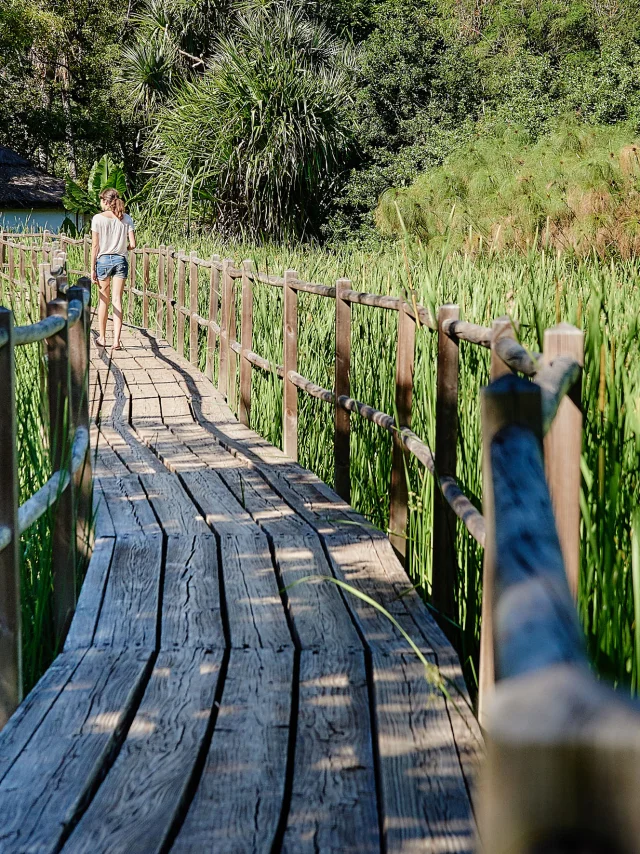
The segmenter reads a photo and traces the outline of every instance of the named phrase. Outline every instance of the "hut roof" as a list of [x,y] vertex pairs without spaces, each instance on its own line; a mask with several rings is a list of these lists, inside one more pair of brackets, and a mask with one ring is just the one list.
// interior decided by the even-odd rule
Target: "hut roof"
[[41,208],[62,207],[62,199],[65,189],[65,181],[48,175],[35,167],[18,154],[10,149],[0,146],[0,208],[23,208],[28,209]]

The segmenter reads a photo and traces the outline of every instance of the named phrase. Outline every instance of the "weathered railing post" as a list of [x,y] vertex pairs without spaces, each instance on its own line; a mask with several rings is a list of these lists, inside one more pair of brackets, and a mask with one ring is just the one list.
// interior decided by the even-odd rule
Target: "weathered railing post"
[[147,245],[143,246],[143,317],[142,324],[145,329],[148,329],[149,319],[149,298],[150,272],[150,257]]
[[134,291],[136,287],[137,259],[136,250],[132,248],[129,252],[129,269],[128,292],[127,315],[127,321],[130,325],[133,321],[135,301],[135,296]]
[[89,235],[85,234],[83,238],[83,260],[84,274],[91,278],[90,261],[91,239]]
[[13,314],[8,308],[0,307],[0,335],[4,342],[0,341],[0,385],[3,397],[3,404],[0,413],[0,447],[2,451],[2,463],[0,467],[0,539],[4,538],[6,544],[0,548],[0,728],[2,728],[22,700],[22,660],[19,533],[18,522],[18,491],[14,348],[13,343]]
[[219,301],[220,285],[220,271],[218,266],[220,262],[220,257],[214,254],[211,258],[211,264],[209,282],[209,293],[208,314],[209,326],[207,330],[207,344],[205,374],[213,383],[214,358],[216,343],[216,334],[214,330],[211,326],[211,322],[217,323]]
[[157,274],[157,287],[156,314],[156,334],[158,338],[162,338],[164,325],[163,320],[164,311],[163,306],[163,299],[165,288],[165,275],[166,249],[164,245],[159,246]]
[[18,277],[19,283],[21,287],[25,287],[26,283],[26,254],[25,245],[21,243],[19,246],[18,251],[19,255],[18,256],[19,270]]
[[50,298],[48,292],[48,282],[51,277],[51,265],[48,263],[43,263],[39,265],[39,273],[38,284],[39,296],[40,318],[45,319],[47,312],[47,304]]
[[[459,342],[444,332],[444,322],[458,320],[460,314],[458,305],[446,304],[438,309],[438,337],[435,460],[437,477],[449,476],[456,478],[458,432],[458,398]],[[454,630],[456,593],[458,581],[458,565],[456,547],[457,517],[443,495],[437,480],[434,486],[434,506],[432,547],[432,604],[443,617],[440,626],[453,641]]]
[[248,275],[252,270],[252,260],[244,260],[242,266],[241,318],[241,330],[240,383],[239,421],[246,426],[250,425],[251,398],[252,364],[244,357],[244,350],[252,350],[253,306],[253,287]]
[[0,228],[0,273],[4,271],[4,266],[6,262],[6,236],[4,230]]
[[221,394],[226,396],[228,390],[229,334],[231,307],[233,296],[233,281],[230,275],[230,269],[233,265],[233,259],[224,259],[222,273],[221,316],[220,350],[218,384],[218,388]]
[[[478,706],[479,721],[483,722],[486,700],[495,683],[495,673],[492,602],[493,598],[494,578],[493,558],[485,545],[483,565],[483,577],[481,619],[479,675]],[[515,338],[514,324],[509,317],[502,317],[493,321],[490,364],[490,377],[491,383],[503,376],[513,374],[511,370],[500,357],[496,349],[496,343],[502,338]],[[484,509],[486,489],[483,485],[483,512],[486,517]]]
[[180,356],[184,356],[184,331],[185,323],[183,310],[185,307],[185,288],[186,260],[185,253],[180,251],[178,255],[178,288],[177,311],[177,351]]
[[350,397],[351,328],[351,303],[343,298],[342,293],[351,288],[351,282],[346,279],[339,279],[336,283],[335,314],[335,409],[334,432],[334,472],[335,492],[349,504],[351,500],[350,485],[350,412],[339,405],[337,400],[342,396]]
[[297,461],[298,456],[297,439],[298,398],[298,389],[291,381],[288,375],[290,371],[297,372],[297,291],[292,285],[298,278],[297,272],[293,270],[286,270],[284,276],[283,301],[283,345],[284,355],[283,362],[284,368],[283,391],[283,448],[285,455]]
[[[90,282],[88,288],[77,286],[68,289],[67,293],[68,303],[76,299],[84,306],[79,319],[69,330],[68,337],[70,372],[70,416],[71,437],[78,427],[84,427],[88,432],[90,428],[89,413],[89,342],[90,320]],[[73,478],[76,515],[76,554],[83,561],[88,561],[90,554],[90,541],[92,482],[91,453],[88,446],[83,465],[79,468]]]
[[[70,427],[71,423],[68,306],[66,298],[58,297],[47,304],[47,316],[62,316],[67,322],[61,331],[47,339],[49,406],[49,435],[51,463],[53,472],[70,466]],[[55,508],[52,543],[53,609],[54,632],[57,641],[62,643],[74,610],[76,599],[75,577],[76,561],[76,544],[73,481],[59,498]]]
[[[580,503],[582,431],[581,379],[563,399],[553,423],[545,439],[545,455],[547,479],[549,485],[557,528],[570,590],[575,600],[578,594],[580,559]],[[582,367],[584,363],[584,336],[581,330],[565,322],[545,331],[544,340],[544,361],[549,364],[556,356],[570,356]]]
[[168,246],[166,251],[167,257],[167,296],[166,307],[167,311],[166,320],[166,339],[172,348],[174,344],[174,276],[175,268],[174,251],[173,247]]
[[[416,320],[409,312],[411,307],[404,301],[398,315],[398,325],[395,403],[398,431],[405,427],[410,428],[411,422],[415,349]],[[407,551],[408,497],[407,470],[408,453],[397,431],[393,433],[393,443],[390,500],[389,539],[400,561],[404,564]]]
[[189,276],[190,298],[189,335],[189,357],[190,363],[196,366],[198,365],[198,334],[199,326],[195,316],[198,312],[198,266],[196,262],[197,256],[197,252],[193,251],[190,254],[190,271]]
[[592,854],[618,854],[637,851],[640,834],[640,714],[636,705],[595,677],[587,662],[586,646],[567,579],[544,471],[540,388],[518,377],[504,377],[482,392],[487,542],[495,570],[494,612],[497,684],[486,714],[487,755],[479,788],[478,822],[483,851],[493,854],[531,854],[535,852],[588,852]]
[[30,294],[33,294],[38,284],[38,252],[35,243],[31,245],[30,254]]
[[9,289],[11,290],[15,283],[15,270],[14,247],[13,243],[9,241],[7,249],[7,256],[8,270],[7,268]]

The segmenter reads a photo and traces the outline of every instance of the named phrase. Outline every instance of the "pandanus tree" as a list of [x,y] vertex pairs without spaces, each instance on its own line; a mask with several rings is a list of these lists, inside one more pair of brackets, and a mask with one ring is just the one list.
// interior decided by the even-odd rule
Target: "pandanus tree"
[[229,33],[219,37],[205,71],[184,82],[166,106],[159,110],[149,136],[147,149],[153,183],[153,198],[157,211],[174,220],[205,223],[228,235],[287,237],[311,234],[317,227],[334,182],[351,148],[350,106],[354,60],[352,52],[322,25],[309,19],[301,5],[287,2],[254,2],[237,7],[235,21]]

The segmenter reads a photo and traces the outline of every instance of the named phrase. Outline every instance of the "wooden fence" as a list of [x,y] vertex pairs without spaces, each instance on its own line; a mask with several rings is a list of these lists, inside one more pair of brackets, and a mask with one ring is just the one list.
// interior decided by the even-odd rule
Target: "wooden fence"
[[[203,259],[169,247],[143,247],[131,252],[126,319],[132,321],[141,304],[142,325],[165,337],[196,365],[199,359],[199,328],[206,329],[205,372],[213,379],[214,356],[219,355],[218,386],[245,425],[250,422],[252,370],[268,371],[283,382],[283,446],[287,456],[297,459],[299,392],[310,395],[334,407],[335,489],[346,501],[350,501],[350,418],[353,413],[389,432],[393,437],[389,536],[400,559],[405,557],[408,498],[405,472],[408,455],[415,457],[434,477],[432,602],[445,620],[454,616],[454,586],[456,575],[455,529],[458,518],[484,550],[479,715],[489,734],[489,759],[481,792],[480,827],[487,852],[575,851],[586,839],[595,851],[638,851],[640,813],[636,796],[617,797],[612,777],[618,761],[630,780],[639,783],[638,712],[590,675],[575,609],[579,570],[581,415],[580,390],[583,350],[583,332],[565,323],[545,331],[543,354],[530,352],[518,342],[518,322],[503,316],[486,328],[460,320],[458,305],[443,305],[434,316],[410,293],[398,298],[359,291],[345,278],[331,285],[302,281],[293,269],[278,277],[257,272],[247,260],[238,267],[231,259]],[[395,418],[351,397],[351,306],[364,305],[397,313]],[[483,515],[464,494],[456,480],[458,433],[458,380],[461,343],[490,350],[490,385],[482,391],[484,476]],[[298,294],[302,292],[333,301],[335,308],[335,388],[326,389],[298,373]],[[410,429],[417,335],[437,335],[436,437],[433,450]],[[263,286],[283,291],[283,365],[274,364],[253,351],[253,292]],[[27,264],[37,265],[39,254],[52,252],[47,240],[17,243],[0,237],[0,267],[8,281],[19,281]],[[206,311],[198,310],[199,272],[203,268],[209,272]],[[89,242],[60,239],[60,246],[74,245],[88,270]],[[620,743],[611,738],[611,719],[619,720],[625,736]],[[155,255],[156,278],[152,288],[150,259]],[[615,815],[604,828],[601,819],[608,809]],[[575,713],[582,702],[588,720]]]
[[[49,248],[50,263],[39,263],[39,257],[20,247],[18,251],[18,266],[13,268],[13,244],[2,243],[0,249],[0,302],[11,304],[11,290],[27,284],[25,260],[28,256],[33,278],[40,286],[33,290],[34,312],[39,311],[41,320],[28,325],[15,325],[11,308],[0,306],[0,387],[3,392],[3,405],[0,411],[0,445],[2,452],[0,471],[0,729],[22,700],[23,685],[21,656],[20,536],[48,511],[52,511],[52,558],[54,631],[58,643],[62,643],[75,608],[77,568],[88,556],[91,509],[91,464],[89,446],[88,370],[90,330],[90,282],[86,279],[74,287],[68,285],[65,254]],[[34,389],[16,389],[15,347],[36,344],[40,347],[48,400],[48,442],[53,473],[44,485],[19,507],[18,501],[18,438],[16,420],[16,394],[33,394]]]

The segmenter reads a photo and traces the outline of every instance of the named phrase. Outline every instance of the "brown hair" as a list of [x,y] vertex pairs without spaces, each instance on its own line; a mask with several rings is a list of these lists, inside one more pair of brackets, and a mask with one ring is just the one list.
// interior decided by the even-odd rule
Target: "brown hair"
[[117,190],[113,188],[109,188],[104,190],[100,193],[100,197],[119,220],[122,220],[125,210],[124,202],[121,199]]

